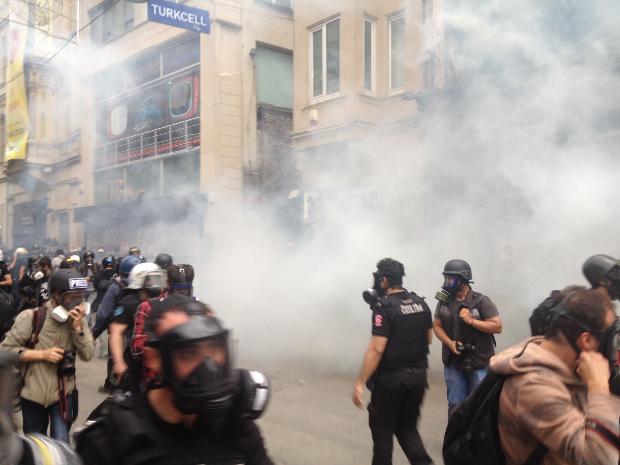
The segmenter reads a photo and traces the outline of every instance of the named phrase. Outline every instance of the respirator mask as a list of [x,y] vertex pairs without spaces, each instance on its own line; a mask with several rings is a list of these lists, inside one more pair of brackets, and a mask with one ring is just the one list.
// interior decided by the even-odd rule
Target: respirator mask
[[381,287],[381,281],[383,277],[378,271],[373,273],[373,287],[365,290],[362,295],[365,302],[371,306],[371,308],[375,306],[379,301],[380,297],[383,296],[384,291]]
[[167,386],[173,391],[175,405],[184,414],[197,414],[203,417],[206,422],[218,421],[227,413],[233,402],[235,391],[239,383],[238,373],[233,370],[228,340],[228,331],[223,329],[217,319],[203,315],[193,315],[187,322],[171,329],[161,336],[148,338],[147,345],[157,348],[162,359],[163,373],[162,385]]
[[616,318],[616,321],[605,331],[601,337],[599,350],[607,359],[610,365],[610,369],[611,373],[609,382],[610,390],[614,395],[620,395],[620,320]]
[[44,278],[45,276],[43,272],[42,271],[38,271],[34,274],[33,279],[36,281],[38,281]]
[[612,300],[620,300],[620,267],[616,266],[606,275],[610,283],[608,287],[607,287],[609,295]]
[[444,282],[442,286],[441,290],[436,293],[435,298],[439,301],[446,304],[450,302],[461,287],[462,285],[462,279],[457,276],[444,274]]

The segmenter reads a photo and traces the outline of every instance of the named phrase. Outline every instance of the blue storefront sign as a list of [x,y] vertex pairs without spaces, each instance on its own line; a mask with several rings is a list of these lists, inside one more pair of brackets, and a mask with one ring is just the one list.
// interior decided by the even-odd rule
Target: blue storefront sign
[[210,17],[208,11],[190,7],[184,5],[163,0],[148,0],[148,20],[203,33],[210,33]]

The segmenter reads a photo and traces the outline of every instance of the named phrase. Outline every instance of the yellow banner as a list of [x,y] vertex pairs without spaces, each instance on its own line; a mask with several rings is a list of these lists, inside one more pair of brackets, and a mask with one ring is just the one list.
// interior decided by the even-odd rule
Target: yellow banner
[[6,77],[6,115],[7,141],[5,153],[5,160],[26,159],[27,143],[29,132],[29,123],[28,104],[25,85],[24,73],[24,57],[26,45],[27,30],[24,26],[12,23],[9,28],[8,41],[8,61]]

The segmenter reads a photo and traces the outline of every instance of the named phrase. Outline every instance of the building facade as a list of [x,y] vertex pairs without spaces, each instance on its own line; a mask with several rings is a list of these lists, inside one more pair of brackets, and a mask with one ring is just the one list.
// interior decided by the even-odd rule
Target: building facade
[[319,0],[308,3],[301,2],[295,6],[295,78],[294,145],[296,156],[303,174],[303,215],[307,222],[311,214],[309,205],[319,199],[330,201],[359,201],[369,195],[365,186],[356,185],[353,170],[365,168],[363,155],[377,156],[366,152],[376,150],[377,145],[415,145],[415,133],[410,126],[419,113],[418,97],[443,86],[443,62],[441,50],[442,31],[440,21],[443,5],[442,0],[348,0],[338,2]]
[[[4,240],[9,246],[28,245],[47,240],[66,248],[85,246],[123,253],[126,245],[143,244],[149,257],[165,244],[168,251],[180,255],[188,236],[207,237],[210,231],[209,206],[218,203],[260,203],[282,189],[276,180],[278,160],[287,158],[292,120],[293,92],[293,12],[290,2],[279,0],[197,0],[186,5],[210,11],[210,34],[202,34],[147,21],[147,3],[85,1],[81,5],[77,22],[83,26],[75,52],[79,86],[58,90],[59,106],[64,108],[72,98],[76,107],[62,120],[76,125],[57,150],[62,167],[50,164],[48,155],[34,178],[45,184],[39,189],[20,188],[20,192],[10,194]],[[21,214],[15,205],[30,201],[36,211],[46,210],[46,221],[27,238],[16,228],[15,217]],[[67,185],[68,196],[52,195],[48,186],[53,176]],[[25,165],[35,163],[33,151],[41,139],[39,132],[32,135]],[[14,186],[19,175],[11,173],[16,161],[8,162],[9,183]],[[39,116],[43,110],[40,102],[30,102],[31,114]],[[49,74],[57,68],[48,64],[44,69]],[[58,130],[51,131],[58,138]]]

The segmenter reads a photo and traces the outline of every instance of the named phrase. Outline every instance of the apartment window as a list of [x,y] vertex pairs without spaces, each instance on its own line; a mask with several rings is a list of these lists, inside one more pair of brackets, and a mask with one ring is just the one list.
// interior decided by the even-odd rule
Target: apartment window
[[375,54],[375,23],[374,19],[368,17],[364,19],[364,90],[370,92],[374,92]]
[[405,62],[406,58],[405,53],[405,17],[404,13],[400,13],[389,18],[389,74],[390,90],[393,91],[404,88],[405,84],[406,71]]
[[106,0],[89,11],[91,18],[96,18],[93,23],[91,30],[91,40],[97,44],[103,44],[112,40],[130,30],[134,27],[134,3],[123,1],[118,1],[114,4],[112,0]]
[[311,31],[311,71],[312,97],[315,98],[336,93],[340,90],[340,19],[336,18],[321,25]]
[[286,8],[292,8],[292,0],[256,0],[260,3],[262,3],[276,6]]

